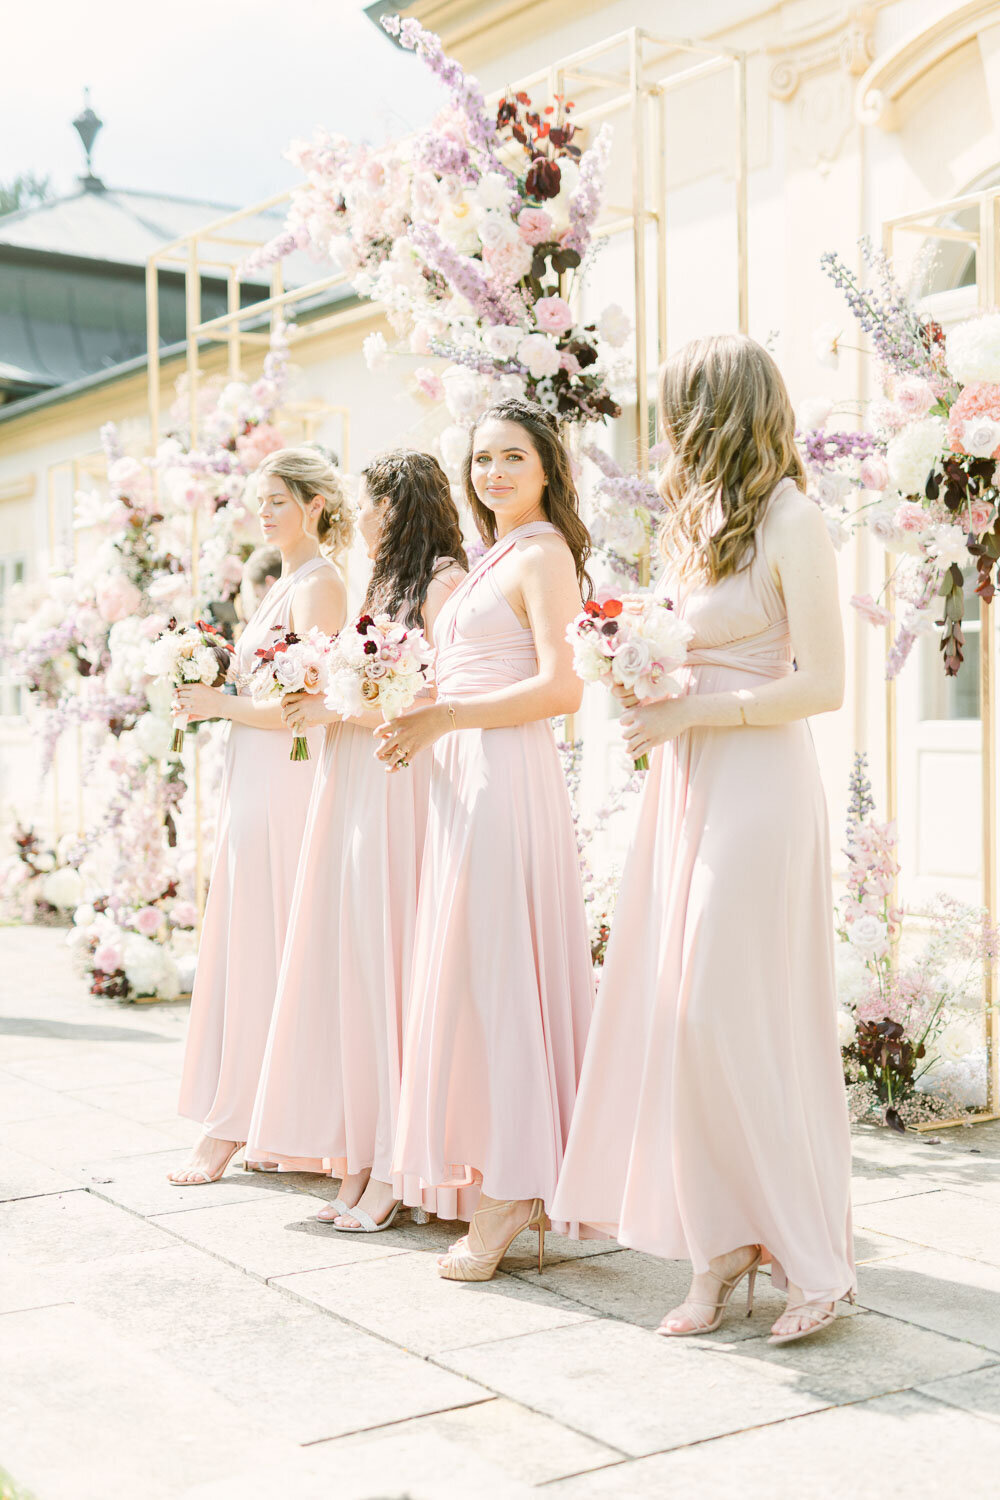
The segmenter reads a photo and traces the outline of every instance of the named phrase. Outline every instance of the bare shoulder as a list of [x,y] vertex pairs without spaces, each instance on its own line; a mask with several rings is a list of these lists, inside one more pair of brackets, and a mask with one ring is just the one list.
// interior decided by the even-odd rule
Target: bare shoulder
[[527,578],[540,578],[558,576],[566,573],[575,577],[575,564],[568,544],[562,534],[557,532],[544,532],[517,542],[515,549],[523,576]]
[[769,557],[778,560],[799,554],[832,549],[826,522],[819,506],[796,487],[788,485],[777,495],[766,516],[762,530],[766,550]]
[[346,598],[346,586],[338,569],[334,565],[317,569],[296,586],[294,593],[296,599],[305,603],[337,603]]
[[446,559],[437,565],[428,588],[428,596],[432,591],[441,596],[449,594],[463,582],[468,575],[458,562],[452,559]]

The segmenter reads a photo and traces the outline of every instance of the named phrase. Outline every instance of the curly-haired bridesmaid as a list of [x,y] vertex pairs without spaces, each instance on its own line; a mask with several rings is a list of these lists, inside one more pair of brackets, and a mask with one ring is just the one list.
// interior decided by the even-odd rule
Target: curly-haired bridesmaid
[[661,420],[670,449],[661,485],[666,504],[664,588],[694,629],[683,694],[643,705],[626,696],[626,741],[633,757],[654,750],[634,841],[625,869],[555,1212],[614,1230],[623,1244],[665,1257],[691,1260],[694,1275],[686,1301],[666,1315],[658,1331],[674,1338],[718,1328],[737,1283],[748,1277],[748,1306],[758,1265],[769,1259],[774,1284],[788,1287],[788,1308],[771,1329],[774,1343],[803,1338],[833,1321],[837,1299],[853,1292],[849,1130],[835,1018],[831,879],[827,813],[808,717],[840,707],[843,693],[843,646],[834,554],[821,512],[804,494],[790,401],[777,367],[763,348],[744,336],[696,340],[670,359],[661,375]]

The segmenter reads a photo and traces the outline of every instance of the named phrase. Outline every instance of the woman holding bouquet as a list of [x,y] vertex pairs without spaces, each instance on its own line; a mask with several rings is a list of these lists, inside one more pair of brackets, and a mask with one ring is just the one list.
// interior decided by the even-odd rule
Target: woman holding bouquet
[[[390,1169],[399,1095],[403,1021],[408,989],[430,776],[430,757],[418,757],[410,771],[389,779],[375,757],[371,731],[383,718],[377,711],[345,719],[320,696],[299,694],[286,699],[286,723],[298,733],[317,725],[328,725],[308,819],[269,1039],[249,1137],[248,1155],[340,1177],[339,1197],[317,1216],[340,1230],[372,1232],[387,1225],[396,1212]],[[402,449],[376,458],[363,472],[358,525],[374,563],[362,616],[388,616],[431,639],[441,607],[466,574],[460,521],[445,473],[431,455]]]
[[748,1277],[748,1309],[758,1265],[770,1260],[774,1285],[788,1288],[788,1307],[772,1328],[773,1343],[802,1338],[827,1325],[854,1284],[850,1212],[850,1141],[836,1022],[828,817],[807,717],[839,707],[843,693],[843,648],[834,554],[820,510],[805,497],[791,405],[778,369],[764,349],[744,336],[696,340],[671,359],[662,370],[660,415],[670,452],[663,469],[665,586],[693,631],[682,695],[642,704],[624,690],[626,740],[633,757],[655,749],[620,893],[555,1212],[614,1231],[623,1244],[665,1257],[690,1259],[694,1274],[687,1300],[665,1317],[658,1331],[668,1337],[697,1335],[718,1328],[736,1284]]
[[280,450],[267,457],[257,471],[259,514],[264,539],[281,553],[281,574],[247,623],[237,645],[234,664],[241,685],[236,697],[198,684],[178,689],[176,708],[190,719],[230,719],[217,839],[197,966],[178,1112],[201,1123],[204,1132],[186,1165],[168,1176],[176,1186],[215,1182],[247,1137],[268,1029],[313,777],[312,767],[289,760],[291,740],[277,702],[261,703],[251,697],[245,679],[254,667],[255,653],[289,630],[334,633],[344,624],[347,602],[344,581],[330,559],[349,544],[353,520],[340,475],[323,451],[309,446]]
[[465,467],[465,491],[488,552],[447,602],[436,624],[438,700],[380,728],[380,756],[389,768],[418,764],[434,742],[427,841],[419,904],[394,1168],[403,1201],[435,1207],[441,1217],[472,1217],[469,1233],[439,1260],[440,1275],[457,1281],[491,1278],[514,1236],[528,1225],[539,1230],[539,1250],[567,1136],[593,1000],[592,969],[569,798],[548,719],[577,710],[582,696],[565,630],[580,608],[590,539],[579,514],[569,461],[554,420],[537,405],[514,399],[495,404],[478,421]]

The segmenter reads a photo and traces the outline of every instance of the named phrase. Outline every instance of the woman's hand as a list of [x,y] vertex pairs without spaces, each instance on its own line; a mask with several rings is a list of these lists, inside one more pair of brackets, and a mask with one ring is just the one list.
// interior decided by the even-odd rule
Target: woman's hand
[[335,711],[326,707],[323,697],[316,694],[296,693],[285,696],[281,703],[281,716],[283,724],[297,734],[302,734],[310,728],[335,722],[339,717]]
[[173,705],[173,712],[178,715],[185,714],[190,722],[224,716],[223,710],[228,696],[219,689],[206,686],[200,683],[193,683],[175,687]]
[[618,683],[612,683],[611,688],[613,696],[627,708],[633,708],[638,706],[641,701],[632,690]]
[[376,755],[390,773],[405,767],[415,754],[431,745],[451,727],[451,718],[446,704],[436,702],[413,708],[403,715],[376,728],[374,734],[379,744]]
[[627,750],[632,759],[637,760],[657,746],[672,740],[694,725],[690,701],[686,696],[666,698],[631,708],[621,719]]

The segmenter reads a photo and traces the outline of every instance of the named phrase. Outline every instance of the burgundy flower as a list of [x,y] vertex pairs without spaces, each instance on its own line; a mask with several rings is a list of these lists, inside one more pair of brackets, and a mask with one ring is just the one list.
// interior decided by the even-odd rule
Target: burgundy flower
[[552,199],[558,195],[561,182],[561,172],[557,162],[537,156],[528,172],[525,183],[525,189],[528,196],[540,200]]

